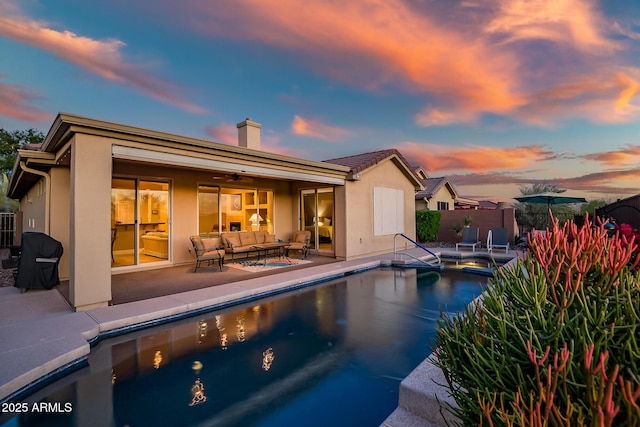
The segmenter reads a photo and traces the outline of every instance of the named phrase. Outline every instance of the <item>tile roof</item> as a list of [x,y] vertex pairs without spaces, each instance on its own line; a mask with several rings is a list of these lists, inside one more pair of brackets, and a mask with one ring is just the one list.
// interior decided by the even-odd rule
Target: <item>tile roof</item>
[[415,196],[416,199],[421,199],[425,197],[432,197],[443,185],[449,184],[454,193],[456,191],[454,186],[449,182],[447,177],[436,177],[420,180],[425,188],[425,189],[417,192]]
[[353,174],[358,173],[394,155],[398,156],[399,159],[404,162],[408,169],[413,172],[413,169],[408,162],[397,149],[387,149],[385,150],[376,151],[338,158],[326,160],[324,162],[350,167]]

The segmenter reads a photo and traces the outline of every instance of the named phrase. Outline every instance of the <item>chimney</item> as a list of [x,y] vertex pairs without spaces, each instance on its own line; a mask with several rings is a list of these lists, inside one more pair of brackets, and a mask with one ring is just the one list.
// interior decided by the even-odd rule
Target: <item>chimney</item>
[[244,121],[237,124],[238,132],[238,144],[240,147],[244,147],[256,150],[260,150],[260,130],[262,125],[254,121],[250,118],[246,118]]

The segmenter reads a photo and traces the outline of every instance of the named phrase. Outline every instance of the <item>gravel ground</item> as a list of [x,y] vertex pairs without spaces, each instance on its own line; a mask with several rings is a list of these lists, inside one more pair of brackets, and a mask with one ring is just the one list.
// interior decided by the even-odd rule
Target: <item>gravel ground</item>
[[10,286],[14,286],[13,270],[11,269],[1,269],[0,267],[0,287]]

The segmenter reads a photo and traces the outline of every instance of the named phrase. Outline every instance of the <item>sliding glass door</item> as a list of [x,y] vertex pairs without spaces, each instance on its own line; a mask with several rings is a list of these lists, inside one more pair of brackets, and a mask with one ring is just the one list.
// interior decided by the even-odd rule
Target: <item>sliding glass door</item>
[[314,189],[302,190],[301,195],[301,229],[311,231],[311,249],[319,251],[329,251],[333,250],[333,241],[334,193],[333,188]]
[[169,222],[170,202],[169,198],[170,194],[168,182],[130,178],[113,178],[112,183],[112,195],[111,208],[112,228],[111,232],[112,240],[112,267],[132,266],[147,263],[165,261],[169,259],[169,251],[170,231]]

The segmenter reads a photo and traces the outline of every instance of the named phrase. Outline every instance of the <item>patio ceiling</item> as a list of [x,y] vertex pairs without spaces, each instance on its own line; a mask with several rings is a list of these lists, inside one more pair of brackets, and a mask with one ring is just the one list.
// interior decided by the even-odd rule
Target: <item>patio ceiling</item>
[[198,157],[118,145],[113,145],[112,154],[114,159],[130,160],[165,165],[194,168],[229,173],[235,173],[253,176],[289,180],[307,181],[335,185],[344,185],[346,174],[342,176],[331,176],[317,172],[296,168],[293,164],[291,168],[281,167],[274,167],[270,165],[251,162],[252,164],[239,162],[233,163],[227,160],[219,160],[210,158]]

